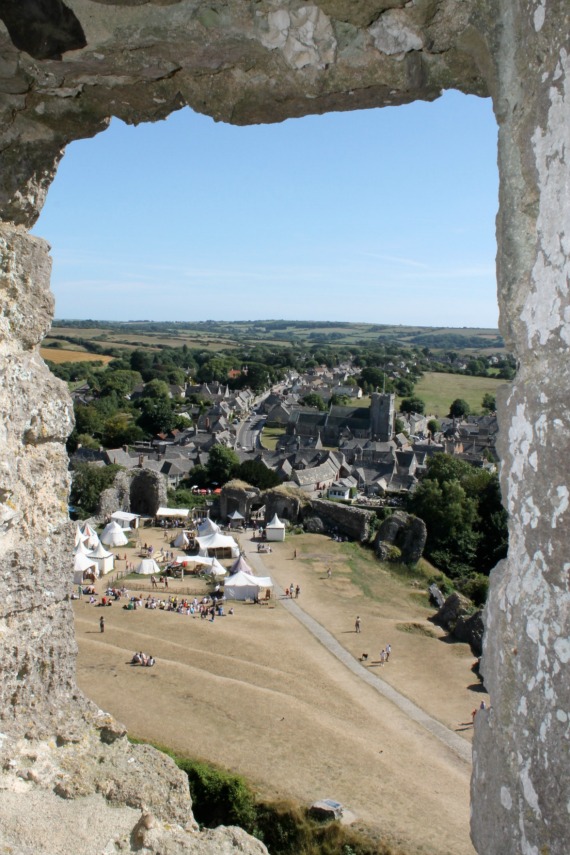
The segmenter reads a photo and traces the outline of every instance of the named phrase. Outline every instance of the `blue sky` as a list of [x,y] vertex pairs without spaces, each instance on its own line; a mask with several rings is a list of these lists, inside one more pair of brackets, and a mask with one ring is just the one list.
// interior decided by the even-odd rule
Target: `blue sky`
[[182,320],[275,318],[409,323],[433,326],[496,326],[498,317],[495,277],[495,217],[497,208],[496,127],[489,101],[450,91],[434,103],[294,119],[280,124],[242,128],[222,124],[184,109],[163,122],[129,127],[114,119],[109,129],[95,138],[69,145],[34,232],[51,243],[57,318]]

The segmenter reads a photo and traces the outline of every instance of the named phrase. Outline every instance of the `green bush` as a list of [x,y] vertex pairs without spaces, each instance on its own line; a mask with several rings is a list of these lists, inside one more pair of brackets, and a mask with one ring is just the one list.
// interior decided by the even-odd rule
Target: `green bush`
[[256,810],[255,797],[243,778],[226,771],[218,769],[208,764],[188,759],[176,758],[177,765],[187,774],[193,803],[194,816],[201,825],[212,828],[221,825],[238,825],[253,834],[256,827]]
[[464,595],[473,601],[475,605],[480,607],[484,605],[487,599],[489,585],[489,581],[488,577],[482,574],[475,573],[465,579],[460,581],[457,586],[459,591]]

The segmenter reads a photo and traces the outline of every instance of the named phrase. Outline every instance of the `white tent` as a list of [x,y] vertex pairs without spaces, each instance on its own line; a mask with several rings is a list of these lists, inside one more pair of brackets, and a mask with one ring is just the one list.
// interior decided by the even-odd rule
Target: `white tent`
[[214,558],[211,565],[204,570],[205,574],[220,578],[227,575],[228,571],[222,566],[216,558]]
[[257,577],[241,571],[226,579],[224,586],[224,592],[227,599],[239,600],[254,599],[259,599],[261,591],[272,588],[273,584],[270,577]]
[[274,542],[279,541],[285,541],[285,524],[279,519],[276,513],[271,521],[266,526],[266,540]]
[[255,575],[254,572],[243,556],[244,555],[240,555],[234,562],[231,566],[229,572],[232,575],[238,572],[243,572],[247,573],[251,575]]
[[115,521],[113,521],[107,525],[101,535],[100,541],[107,546],[114,547],[123,546],[128,544],[128,539],[120,525]]
[[161,573],[160,568],[154,559],[150,558],[146,558],[141,560],[137,567],[135,569],[135,573],[143,575],[160,575]]
[[114,556],[111,552],[107,552],[101,543],[99,543],[98,547],[88,554],[88,557],[96,560],[99,571],[99,575],[103,575],[113,570],[114,564]]
[[79,527],[77,527],[75,535],[75,544],[74,542],[75,547],[76,547],[87,539],[85,535],[84,535]]
[[190,541],[186,531],[180,531],[173,543],[174,547],[180,549],[189,547]]
[[209,518],[205,518],[197,527],[198,534],[201,538],[209,535],[218,533],[221,531],[220,527]]
[[138,528],[139,524],[140,515],[130,513],[122,511],[118,511],[111,514],[111,519],[117,521],[125,531]]
[[88,555],[91,550],[86,546],[85,539],[81,539],[76,545],[74,551],[75,556],[79,554]]
[[[74,583],[77,584],[83,580],[83,574],[90,569],[95,570],[96,575],[99,574],[97,562],[94,558],[89,558],[86,554],[80,553],[76,553],[74,560]],[[77,582],[77,577],[79,577]]]
[[87,538],[96,535],[96,531],[87,523],[84,523],[80,530],[84,537]]
[[235,558],[239,557],[239,548],[233,537],[223,535],[219,532],[208,536],[196,538],[199,548],[199,555],[207,555],[212,554],[215,558],[219,552],[222,558],[224,553],[230,553],[230,557]]
[[189,509],[173,509],[165,507],[159,507],[155,515],[158,519],[177,518],[187,518],[189,514]]

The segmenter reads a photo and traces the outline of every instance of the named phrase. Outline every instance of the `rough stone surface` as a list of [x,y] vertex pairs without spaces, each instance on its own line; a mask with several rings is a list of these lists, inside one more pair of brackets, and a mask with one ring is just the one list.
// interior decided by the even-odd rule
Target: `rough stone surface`
[[469,615],[471,604],[470,600],[466,597],[456,592],[448,596],[443,605],[434,617],[433,621],[446,629],[452,631],[459,617]]
[[407,565],[415,565],[422,556],[427,537],[427,532],[425,524],[421,519],[401,511],[397,511],[382,522],[375,541],[375,549],[380,558],[385,558],[389,556],[384,546],[397,546],[401,553],[401,560]]
[[145,516],[154,516],[159,507],[167,507],[167,490],[165,478],[159,473],[149,470],[142,469],[133,471],[130,486],[130,512]]
[[460,615],[457,619],[453,632],[453,636],[459,641],[464,642],[469,644],[475,656],[481,657],[483,646],[483,641],[484,627],[482,611],[478,611],[469,616]]
[[[0,645],[2,672],[0,723],[7,742],[19,738],[30,728],[47,739],[64,719],[72,730],[90,708],[74,688],[72,617],[65,597],[67,472],[64,439],[72,426],[68,391],[44,368],[37,346],[52,316],[47,245],[23,231],[35,221],[66,143],[103,131],[112,114],[130,123],[157,120],[186,104],[217,119],[243,124],[317,113],[436,99],[446,87],[492,97],[499,128],[500,207],[497,221],[500,328],[520,367],[515,382],[499,404],[502,491],[510,513],[510,556],[491,574],[482,670],[493,708],[477,715],[475,724],[472,832],[477,851],[485,855],[566,855],[570,807],[567,749],[570,723],[569,642],[569,542],[570,374],[568,369],[570,249],[570,7],[567,0],[314,0],[262,0],[252,3],[191,0],[49,0],[3,3],[47,16],[43,27],[58,44],[23,43],[13,27],[0,26],[0,497]],[[176,852],[175,835],[157,840],[159,826],[142,817],[142,827],[124,840],[141,851]],[[87,45],[81,48],[79,30],[62,25],[64,4],[78,22]],[[216,850],[203,835],[200,851],[230,851],[228,839]]]
[[249,519],[254,506],[261,506],[260,490],[244,483],[240,481],[229,481],[222,489],[219,499],[219,515],[221,520],[226,521],[229,514],[236,510],[243,515],[245,519]]
[[357,541],[367,541],[370,535],[371,524],[375,513],[337,503],[316,499],[310,501],[310,511],[308,512],[310,517],[317,517],[322,521],[324,531],[330,532],[336,531],[341,535]]

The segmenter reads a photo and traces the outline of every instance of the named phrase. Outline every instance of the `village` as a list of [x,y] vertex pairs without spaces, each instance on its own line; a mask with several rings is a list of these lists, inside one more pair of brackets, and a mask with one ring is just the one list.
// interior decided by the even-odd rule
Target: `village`
[[[191,487],[193,468],[207,466],[211,448],[218,446],[234,450],[239,462],[256,461],[278,476],[278,483],[291,484],[313,497],[370,504],[395,503],[414,489],[426,467],[427,459],[442,452],[495,472],[497,420],[493,412],[477,416],[454,416],[396,411],[396,394],[372,392],[367,405],[362,404],[363,391],[354,381],[359,369],[348,363],[333,370],[321,365],[301,375],[293,372],[259,394],[247,388],[232,391],[227,383],[215,382],[169,386],[168,395],[178,401],[197,399],[202,403],[179,407],[192,422],[190,426],[156,433],[151,440],[113,448],[99,449],[79,447],[72,456],[72,466],[86,462],[101,466],[115,464],[127,470],[143,469],[163,475],[167,489],[175,491],[183,482]],[[77,404],[88,407],[93,398],[85,384],[72,393]],[[131,391],[132,401],[144,394],[144,384]],[[305,405],[317,396],[325,409]],[[265,439],[269,432],[273,441]]]

